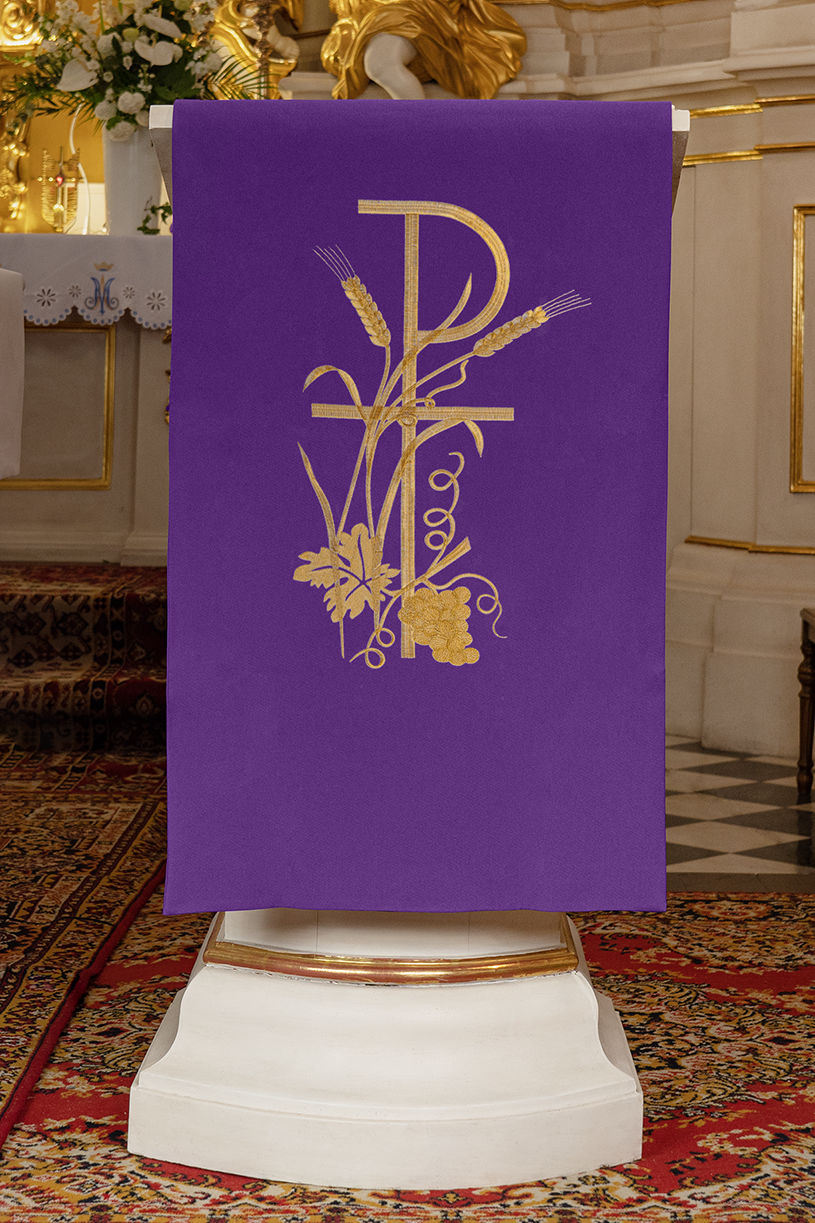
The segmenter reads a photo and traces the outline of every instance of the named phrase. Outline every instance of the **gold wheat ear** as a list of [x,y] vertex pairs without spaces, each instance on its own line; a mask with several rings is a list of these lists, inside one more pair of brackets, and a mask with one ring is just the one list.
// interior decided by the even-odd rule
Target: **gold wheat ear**
[[480,357],[489,357],[497,351],[532,330],[540,326],[546,321],[548,316],[542,306],[537,306],[497,328],[480,339],[474,346],[474,354]]
[[379,309],[364,285],[356,274],[342,251],[338,248],[330,249],[315,248],[315,253],[338,278],[345,292],[358,314],[373,344],[380,347],[389,348],[391,341],[391,334]]
[[373,345],[388,348],[391,343],[391,334],[380,311],[358,276],[353,276],[341,281],[342,287],[358,314],[371,340]]

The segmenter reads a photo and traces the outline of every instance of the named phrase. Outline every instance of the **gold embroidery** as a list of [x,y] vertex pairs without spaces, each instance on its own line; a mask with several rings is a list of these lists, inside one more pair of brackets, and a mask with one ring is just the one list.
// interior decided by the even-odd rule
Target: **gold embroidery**
[[467,606],[471,593],[466,587],[457,587],[453,590],[438,591],[425,587],[403,600],[402,608],[398,613],[400,621],[410,625],[416,642],[430,647],[435,661],[448,662],[455,666],[475,663],[479,657],[479,651],[470,647],[473,639],[467,630],[467,622],[471,609]]
[[499,312],[508,292],[510,280],[510,267],[507,252],[501,239],[485,221],[472,212],[457,205],[426,201],[391,201],[359,200],[358,207],[359,214],[404,215],[406,227],[405,244],[405,301],[407,313],[409,291],[416,296],[411,309],[415,327],[415,306],[418,302],[418,226],[420,215],[431,215],[453,219],[473,230],[489,248],[495,262],[496,272],[494,288],[486,306],[471,322],[457,327],[447,326],[463,309],[470,292],[470,283],[465,290],[465,301],[460,301],[453,316],[435,332],[414,332],[419,340],[432,336],[428,343],[449,343],[464,339],[482,330]]
[[[403,353],[405,354],[402,373],[403,402],[408,409],[401,417],[403,468],[401,490],[401,570],[404,602],[414,592],[415,564],[415,449],[417,416],[410,411],[410,405],[415,399],[419,334],[418,329],[418,267],[419,213],[405,212],[404,265]],[[412,625],[407,621],[402,627],[401,644],[402,657],[415,658],[415,643]],[[360,213],[365,211],[364,201],[358,204]]]
[[[507,407],[460,407],[437,404],[436,397],[465,383],[468,363],[475,357],[486,358],[561,314],[591,304],[572,290],[529,310],[483,336],[465,353],[419,378],[416,361],[429,345],[460,341],[480,333],[494,320],[506,298],[510,281],[509,259],[503,241],[481,217],[457,205],[427,201],[359,200],[359,213],[401,215],[405,218],[403,355],[391,373],[391,332],[377,304],[340,250],[317,249],[316,253],[337,276],[374,346],[384,349],[384,366],[374,404],[364,405],[353,377],[334,365],[320,365],[308,375],[304,388],[330,371],[339,375],[351,396],[352,404],[312,404],[312,416],[361,421],[364,431],[339,523],[302,446],[300,455],[325,519],[328,542],[319,552],[302,552],[293,579],[326,589],[324,599],[333,621],[339,625],[341,656],[345,657],[344,619],[354,619],[370,607],[374,626],[364,648],[353,654],[351,661],[363,657],[369,669],[381,669],[396,637],[385,621],[398,601],[402,657],[414,658],[416,644],[430,646],[435,660],[459,666],[479,660],[468,628],[470,589],[457,585],[465,576],[488,587],[474,600],[478,612],[493,618],[492,632],[500,638],[496,625],[503,610],[496,585],[479,573],[460,574],[446,582],[438,582],[439,574],[471,551],[468,537],[454,546],[456,525],[453,513],[459,498],[459,478],[466,462],[460,451],[450,453],[459,462],[455,471],[439,468],[428,479],[432,490],[452,494],[450,507],[433,507],[424,514],[426,548],[435,555],[425,570],[417,577],[415,554],[415,454],[424,443],[458,425],[466,426],[481,457],[485,439],[476,421],[512,422],[515,410]],[[439,326],[427,332],[418,328],[419,272],[419,226],[422,215],[452,219],[472,229],[487,245],[495,263],[495,279],[487,304],[468,322],[455,325],[469,301],[473,277],[469,277],[455,307]],[[377,516],[373,510],[372,473],[378,444],[387,429],[396,423],[401,427],[401,453]],[[398,493],[400,497],[400,570],[390,567],[383,558],[387,529]],[[366,522],[345,527],[363,476]],[[458,375],[453,382],[419,389],[455,367]],[[400,577],[399,589],[391,589],[395,577]],[[429,423],[417,433],[419,422]]]

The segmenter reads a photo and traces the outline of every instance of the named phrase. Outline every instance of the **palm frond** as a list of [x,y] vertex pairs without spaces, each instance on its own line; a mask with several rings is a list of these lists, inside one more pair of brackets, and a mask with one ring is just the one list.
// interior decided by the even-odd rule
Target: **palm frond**
[[[216,97],[231,100],[246,100],[261,99],[269,95],[269,78],[259,66],[250,68],[229,54],[224,60],[223,66],[210,78],[209,83]],[[270,64],[274,80],[274,68],[289,61],[277,60]]]

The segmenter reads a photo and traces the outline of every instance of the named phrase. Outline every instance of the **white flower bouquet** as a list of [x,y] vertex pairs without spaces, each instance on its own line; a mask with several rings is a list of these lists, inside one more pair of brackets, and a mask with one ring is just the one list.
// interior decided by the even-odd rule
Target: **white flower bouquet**
[[53,112],[79,107],[86,117],[99,119],[112,140],[127,140],[137,127],[147,127],[150,104],[170,104],[180,98],[214,98],[212,79],[225,65],[208,35],[218,0],[101,0],[95,19],[79,9],[76,0],[57,0],[54,12],[34,14],[42,40],[16,61],[21,70],[8,80],[0,101],[4,109],[15,112],[18,121],[38,112]]

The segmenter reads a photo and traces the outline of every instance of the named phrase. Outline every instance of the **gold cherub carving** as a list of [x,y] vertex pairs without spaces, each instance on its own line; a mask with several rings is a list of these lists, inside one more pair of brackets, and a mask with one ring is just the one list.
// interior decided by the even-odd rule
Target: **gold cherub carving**
[[332,96],[343,99],[359,97],[371,80],[380,85],[394,98],[424,98],[421,82],[434,81],[460,98],[493,98],[501,86],[517,75],[526,46],[525,33],[513,18],[491,0],[330,0],[337,19],[323,45],[321,58],[324,68],[338,78]]

